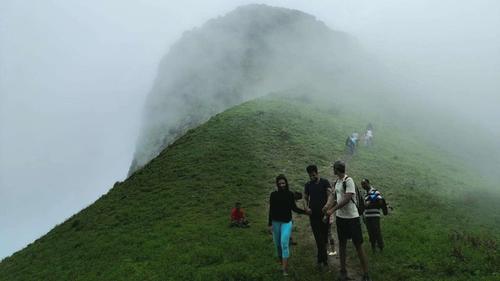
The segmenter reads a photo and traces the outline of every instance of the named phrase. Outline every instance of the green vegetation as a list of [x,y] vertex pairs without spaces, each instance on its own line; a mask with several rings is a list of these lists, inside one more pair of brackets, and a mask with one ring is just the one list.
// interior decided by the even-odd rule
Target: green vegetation
[[[370,116],[349,113],[347,109],[301,99],[286,100],[273,96],[245,103],[213,117],[206,123],[184,135],[156,158],[124,182],[116,184],[106,195],[21,251],[3,260],[0,266],[0,280],[277,280],[282,279],[274,254],[271,236],[266,232],[268,195],[274,189],[274,177],[281,172],[288,175],[293,190],[301,190],[307,178],[304,167],[312,162],[318,164],[322,175],[331,179],[330,162],[343,156],[345,137],[354,130],[362,131],[370,120]],[[387,246],[383,254],[369,255],[374,280],[500,280],[498,245],[500,237],[500,215],[494,208],[500,196],[487,188],[471,169],[460,164],[460,159],[446,154],[427,144],[414,133],[397,130],[394,121],[375,120],[375,145],[372,149],[363,148],[349,161],[348,172],[358,183],[364,177],[369,178],[386,196],[394,209],[389,216],[383,218],[382,227]],[[306,217],[297,216],[295,234],[300,243],[292,251],[290,280],[332,280],[338,271],[318,272],[314,268],[315,254]],[[230,209],[236,201],[241,201],[253,226],[247,229],[228,228]],[[349,262],[353,269],[358,269],[358,260],[352,255]]]

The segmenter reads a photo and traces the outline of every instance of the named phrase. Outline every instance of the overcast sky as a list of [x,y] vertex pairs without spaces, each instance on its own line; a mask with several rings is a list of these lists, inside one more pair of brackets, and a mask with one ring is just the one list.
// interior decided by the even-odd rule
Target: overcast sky
[[[228,12],[240,5],[254,2],[233,0],[201,1],[45,0],[0,0],[0,259],[19,250],[107,192],[114,182],[125,178],[131,161],[140,123],[140,115],[144,99],[152,85],[160,59],[184,31],[203,24],[206,20]],[[332,28],[346,32],[356,37],[366,50],[403,78],[416,80],[413,86],[428,90],[432,84],[435,93],[421,98],[444,105],[451,110],[478,120],[478,124],[500,136],[499,120],[500,40],[500,4],[496,1],[411,1],[339,0],[305,1],[259,1],[272,5],[298,9],[314,15]]]

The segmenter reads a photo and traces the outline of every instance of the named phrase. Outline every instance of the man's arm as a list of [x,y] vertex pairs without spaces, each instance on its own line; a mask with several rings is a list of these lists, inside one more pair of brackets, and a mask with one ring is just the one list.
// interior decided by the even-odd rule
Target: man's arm
[[304,188],[304,196],[305,206],[308,210],[309,208],[309,191],[307,183]]
[[309,207],[309,195],[305,194],[304,197],[304,209],[306,213],[306,214],[310,215],[312,214],[312,210]]
[[304,210],[297,207],[294,196],[293,197],[293,193],[289,193],[291,194],[290,200],[291,198],[292,206],[292,210],[297,213],[302,214],[306,214],[307,212],[307,210]]
[[335,205],[326,212],[328,214],[326,215],[331,215],[337,210],[343,207],[347,204],[348,204],[354,194],[355,193],[346,193],[342,198],[342,200]]
[[334,195],[332,194],[334,194],[331,188],[328,188],[327,191],[327,202],[323,208],[322,210],[325,214],[327,210],[333,207],[333,205],[337,203],[335,200]]

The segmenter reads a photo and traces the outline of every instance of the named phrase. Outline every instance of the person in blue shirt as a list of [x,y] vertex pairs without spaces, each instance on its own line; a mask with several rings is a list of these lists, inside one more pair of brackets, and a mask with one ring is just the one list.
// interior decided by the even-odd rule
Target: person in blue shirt
[[384,242],[382,237],[380,223],[382,202],[383,198],[380,192],[376,189],[372,187],[368,179],[363,179],[361,182],[361,186],[366,192],[364,199],[365,208],[363,216],[368,232],[372,250],[375,253],[377,246],[382,253],[384,246]]

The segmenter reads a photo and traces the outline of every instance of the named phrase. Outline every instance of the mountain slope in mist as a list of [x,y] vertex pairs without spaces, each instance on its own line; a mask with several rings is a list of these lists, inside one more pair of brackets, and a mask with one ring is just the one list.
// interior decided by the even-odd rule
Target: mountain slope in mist
[[[461,160],[469,167],[480,167],[481,176],[488,177],[500,168],[500,148],[495,137],[466,117],[447,111],[447,104],[432,104],[424,97],[437,90],[433,84],[423,88],[415,87],[415,83],[420,77],[403,78],[404,68],[395,70],[386,67],[384,62],[377,61],[373,53],[367,54],[353,38],[341,32],[334,31],[312,16],[299,11],[262,5],[249,5],[238,8],[224,16],[209,21],[201,27],[185,33],[162,60],[154,85],[148,96],[143,110],[142,123],[133,158],[129,171],[129,175],[144,165],[189,129],[204,122],[211,116],[241,102],[257,97],[263,93],[294,89],[308,89],[339,102],[353,111],[377,112],[386,119],[401,119],[399,127],[418,132],[448,152],[461,156]],[[455,85],[447,85],[452,92]],[[430,93],[421,92],[427,87]]]
[[205,121],[211,116],[241,102],[269,92],[297,87],[302,85],[315,84],[312,80],[323,78],[331,83],[350,72],[353,67],[359,65],[360,55],[353,55],[358,49],[348,36],[340,32],[333,31],[312,16],[299,11],[262,5],[249,5],[238,8],[224,16],[209,21],[201,27],[185,33],[162,60],[155,83],[147,99],[143,114],[142,127],[129,173],[131,173],[144,165],[168,145],[187,130]]
[[[374,280],[498,280],[499,266],[498,244],[500,240],[500,218],[495,204],[500,196],[485,193],[483,183],[472,171],[464,170],[453,157],[432,146],[427,145],[410,132],[395,129],[394,120],[381,120],[366,114],[354,115],[341,104],[311,99],[310,91],[292,93],[263,98],[240,105],[215,116],[206,123],[188,132],[127,180],[114,186],[110,192],[33,243],[0,263],[0,280],[276,280],[282,277],[274,258],[272,239],[266,231],[268,194],[274,189],[274,177],[281,172],[287,174],[293,190],[301,191],[307,178],[305,167],[312,162],[317,164],[323,177],[331,178],[331,161],[343,157],[345,137],[354,130],[361,131],[370,120],[375,126],[375,146],[371,149],[363,148],[349,161],[348,172],[357,182],[364,177],[369,178],[385,195],[394,209],[382,222],[386,245],[383,255],[369,255]],[[315,248],[307,217],[295,216],[295,236],[300,244],[292,252],[290,281],[330,280],[337,277],[337,268],[322,273],[315,270]],[[253,226],[247,229],[228,228],[229,210],[236,201],[241,201]],[[351,255],[349,262],[354,271],[357,267],[357,259]]]

